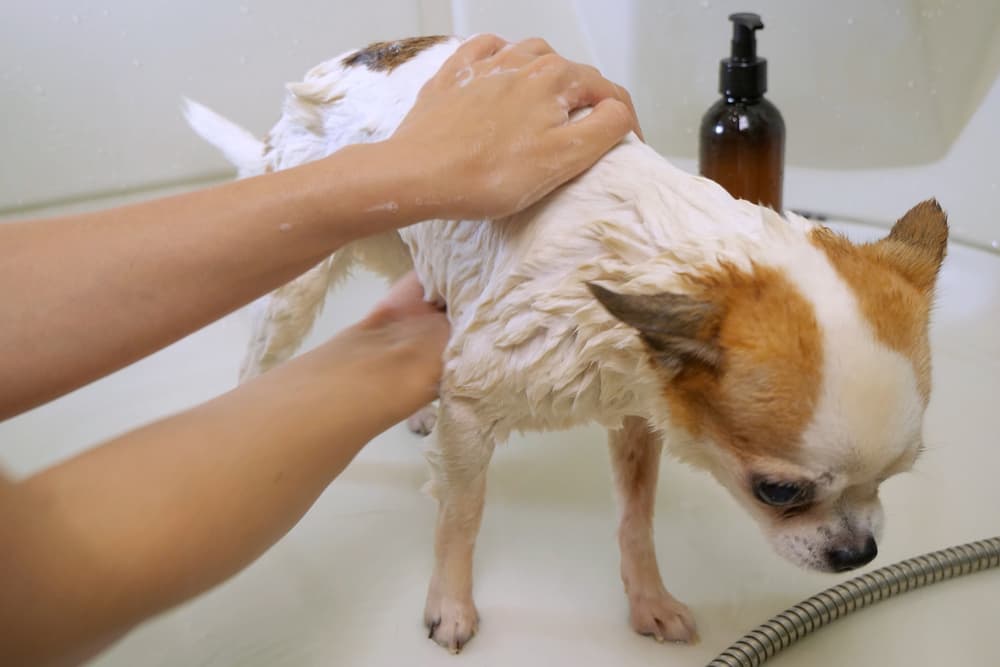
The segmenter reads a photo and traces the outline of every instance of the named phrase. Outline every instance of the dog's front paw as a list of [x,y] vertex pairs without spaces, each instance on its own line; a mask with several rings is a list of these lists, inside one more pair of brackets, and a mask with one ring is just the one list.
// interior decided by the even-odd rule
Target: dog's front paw
[[407,420],[407,425],[410,431],[419,436],[424,437],[430,434],[436,424],[437,418],[437,407],[433,404],[428,404],[409,417]]
[[637,595],[630,600],[630,623],[634,630],[640,634],[654,637],[658,642],[669,641],[683,643],[697,643],[698,639],[695,622],[688,607],[676,599],[665,590],[661,590],[658,594],[644,595]]
[[428,637],[453,653],[458,653],[463,647],[475,634],[478,628],[478,614],[472,599],[464,601],[445,597],[435,599],[428,599],[427,605],[424,616],[424,622],[429,631]]

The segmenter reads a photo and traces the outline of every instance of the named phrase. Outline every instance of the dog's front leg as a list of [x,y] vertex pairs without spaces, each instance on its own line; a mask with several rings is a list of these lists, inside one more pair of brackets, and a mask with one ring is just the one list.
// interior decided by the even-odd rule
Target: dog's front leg
[[660,435],[654,432],[645,419],[630,417],[625,419],[621,430],[609,432],[609,441],[614,477],[620,505],[621,515],[618,537],[621,553],[621,575],[629,601],[631,626],[638,633],[655,637],[659,641],[693,642],[697,640],[695,625],[689,609],[670,594],[664,586],[658,567],[653,539],[653,514],[662,442]]
[[428,456],[433,470],[432,492],[439,502],[435,544],[435,566],[428,593],[424,617],[430,638],[456,654],[471,638],[478,628],[478,613],[473,602],[472,587],[473,551],[483,512],[487,469],[495,443],[478,419],[472,405],[467,402],[442,398],[438,420],[438,448]]

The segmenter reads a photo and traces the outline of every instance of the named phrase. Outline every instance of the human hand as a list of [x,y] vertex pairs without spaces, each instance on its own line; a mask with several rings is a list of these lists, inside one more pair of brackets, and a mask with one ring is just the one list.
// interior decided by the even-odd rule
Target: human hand
[[[628,92],[601,76],[595,68],[571,62],[557,55],[547,43],[537,38],[511,45],[496,36],[486,35],[468,40],[445,62],[437,74],[426,83],[415,104],[391,139],[409,163],[418,166],[426,177],[420,181],[417,204],[427,208],[425,219],[435,217],[450,219],[500,218],[522,210],[592,165],[630,131],[641,132]],[[592,112],[582,119],[570,121],[571,112],[593,106]]]
[[424,300],[424,291],[415,273],[411,272],[395,284],[390,291],[357,326],[358,332],[365,340],[365,345],[374,347],[386,360],[387,377],[392,386],[387,386],[386,400],[391,400],[400,421],[436,398],[443,368],[442,355],[450,333],[450,325],[444,311],[437,306]]

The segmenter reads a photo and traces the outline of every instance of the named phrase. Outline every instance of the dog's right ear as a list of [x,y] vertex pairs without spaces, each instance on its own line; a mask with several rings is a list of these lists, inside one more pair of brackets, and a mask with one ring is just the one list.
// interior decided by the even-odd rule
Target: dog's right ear
[[698,300],[682,294],[664,293],[649,295],[629,295],[617,293],[589,281],[586,286],[609,313],[624,323],[636,329],[656,362],[672,373],[677,373],[687,364],[696,363],[716,369],[721,363],[721,351],[714,339],[720,318],[719,308],[714,304]]

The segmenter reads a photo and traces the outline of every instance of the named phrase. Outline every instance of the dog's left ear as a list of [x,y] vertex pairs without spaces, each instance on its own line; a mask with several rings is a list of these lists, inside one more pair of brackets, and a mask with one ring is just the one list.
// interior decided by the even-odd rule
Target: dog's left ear
[[887,237],[875,244],[884,260],[889,262],[904,278],[923,292],[930,293],[933,289],[942,263],[946,253],[949,230],[946,214],[936,200],[930,199],[916,205],[895,223]]
[[636,329],[656,361],[668,371],[676,374],[686,365],[695,363],[717,369],[721,362],[721,351],[713,340],[720,316],[719,308],[714,304],[698,300],[682,294],[666,293],[651,295],[627,295],[614,292],[594,283],[586,283],[591,292],[609,313],[624,323]]

